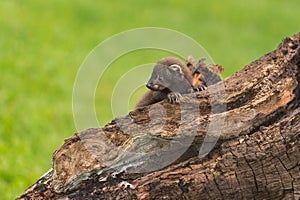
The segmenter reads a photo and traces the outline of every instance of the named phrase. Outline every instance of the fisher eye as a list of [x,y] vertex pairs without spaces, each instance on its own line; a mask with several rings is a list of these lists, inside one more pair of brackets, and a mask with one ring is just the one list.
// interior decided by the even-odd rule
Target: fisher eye
[[180,66],[177,64],[173,64],[168,67],[173,70],[182,74],[182,70]]

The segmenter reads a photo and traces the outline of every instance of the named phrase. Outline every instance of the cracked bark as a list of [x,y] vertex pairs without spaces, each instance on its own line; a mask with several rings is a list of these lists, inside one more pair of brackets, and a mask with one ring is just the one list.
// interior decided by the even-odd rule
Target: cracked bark
[[[300,110],[299,106],[300,98],[300,32],[291,38],[287,38],[272,52],[251,63],[235,74],[223,81],[208,87],[208,90],[185,96],[180,100],[180,104],[170,104],[166,101],[160,102],[151,107],[147,107],[130,112],[127,116],[115,119],[109,124],[102,128],[89,129],[76,134],[65,140],[64,144],[54,153],[52,169],[48,172],[29,188],[25,192],[19,199],[205,199],[300,199]],[[214,148],[210,151],[202,147],[215,143]],[[164,163],[165,160],[173,162],[166,162],[163,168],[154,168],[160,163]],[[212,122],[216,124],[222,126],[211,126]]]

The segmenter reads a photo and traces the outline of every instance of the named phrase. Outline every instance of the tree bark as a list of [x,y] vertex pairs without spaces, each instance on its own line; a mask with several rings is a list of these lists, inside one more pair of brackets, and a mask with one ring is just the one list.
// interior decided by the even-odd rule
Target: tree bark
[[102,128],[94,128],[77,133],[65,140],[64,144],[54,153],[52,169],[43,176],[29,188],[25,192],[19,199],[300,199],[300,85],[300,32],[290,38],[286,38],[273,52],[269,53],[248,65],[232,76],[214,85],[210,85],[207,90],[184,96],[180,100],[178,104],[171,104],[164,100],[154,105],[132,111],[125,117],[117,118]]

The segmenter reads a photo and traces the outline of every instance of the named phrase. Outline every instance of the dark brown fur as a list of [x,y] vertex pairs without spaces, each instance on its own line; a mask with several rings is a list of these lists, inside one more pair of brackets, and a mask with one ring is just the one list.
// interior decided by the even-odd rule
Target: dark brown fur
[[168,98],[171,103],[177,102],[178,98],[185,93],[189,93],[193,91],[192,84],[193,79],[192,74],[188,67],[177,58],[173,57],[167,57],[157,62],[157,63],[154,67],[151,77],[146,86],[150,89],[138,102],[135,107],[138,108],[153,104],[164,99]]

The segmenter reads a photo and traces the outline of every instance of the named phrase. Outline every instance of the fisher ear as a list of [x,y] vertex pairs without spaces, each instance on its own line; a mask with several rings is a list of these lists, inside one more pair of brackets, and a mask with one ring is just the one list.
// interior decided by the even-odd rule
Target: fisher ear
[[224,70],[224,69],[220,64],[216,64],[216,66],[218,70],[220,75],[221,75]]
[[182,69],[178,64],[173,64],[169,66],[169,68],[180,73],[181,74],[183,74]]

